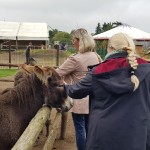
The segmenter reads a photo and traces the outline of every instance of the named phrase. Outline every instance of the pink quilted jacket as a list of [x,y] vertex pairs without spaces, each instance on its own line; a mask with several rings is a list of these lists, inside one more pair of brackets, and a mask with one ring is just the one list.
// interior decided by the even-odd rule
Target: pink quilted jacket
[[[78,53],[69,57],[60,67],[56,69],[60,76],[64,76],[64,79],[67,84],[73,84],[80,80],[81,79],[85,76],[88,70],[87,71],[87,66],[92,65],[94,65],[100,63],[101,59],[97,54],[98,53],[92,52],[87,52],[85,53]],[[89,98],[88,96],[82,99],[74,99],[73,98],[74,104],[71,110],[70,111],[75,113],[82,114],[88,114],[89,112]]]

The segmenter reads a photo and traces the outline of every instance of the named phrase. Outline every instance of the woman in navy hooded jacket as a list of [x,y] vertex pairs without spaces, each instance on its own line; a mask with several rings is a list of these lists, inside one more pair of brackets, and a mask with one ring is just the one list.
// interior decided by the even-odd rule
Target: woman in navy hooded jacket
[[74,85],[65,85],[66,91],[70,97],[79,99],[88,95],[92,96],[91,97],[90,114],[89,119],[88,134],[87,139],[86,150],[150,150],[150,64],[136,55],[134,41],[127,34],[119,33],[113,36],[109,39],[106,58],[104,62],[93,68],[91,72],[87,74],[85,78],[84,78]]

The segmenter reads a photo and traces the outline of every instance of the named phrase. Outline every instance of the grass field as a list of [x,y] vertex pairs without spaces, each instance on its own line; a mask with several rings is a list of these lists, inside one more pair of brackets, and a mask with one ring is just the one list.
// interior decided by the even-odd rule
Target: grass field
[[0,78],[3,77],[11,76],[15,75],[18,70],[16,69],[0,69]]

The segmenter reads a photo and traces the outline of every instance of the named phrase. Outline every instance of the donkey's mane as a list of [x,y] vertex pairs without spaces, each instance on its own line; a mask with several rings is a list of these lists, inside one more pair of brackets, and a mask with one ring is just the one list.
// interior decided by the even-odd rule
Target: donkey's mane
[[[19,105],[23,104],[25,105],[29,105],[34,101],[37,94],[39,94],[36,92],[41,92],[42,94],[42,82],[37,78],[35,74],[29,74],[23,71],[20,71],[16,74],[13,88],[8,88],[3,91],[0,95],[0,103],[10,104],[8,103],[14,104],[18,103]],[[1,100],[1,96],[5,96],[6,98],[5,100],[5,98]]]

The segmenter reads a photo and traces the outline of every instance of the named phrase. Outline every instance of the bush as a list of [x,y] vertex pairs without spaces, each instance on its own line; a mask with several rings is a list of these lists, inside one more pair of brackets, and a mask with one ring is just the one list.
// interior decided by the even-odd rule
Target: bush
[[101,57],[104,61],[104,59],[107,53],[107,49],[102,48],[98,50],[97,51],[97,52]]

